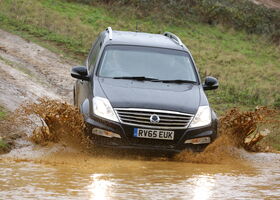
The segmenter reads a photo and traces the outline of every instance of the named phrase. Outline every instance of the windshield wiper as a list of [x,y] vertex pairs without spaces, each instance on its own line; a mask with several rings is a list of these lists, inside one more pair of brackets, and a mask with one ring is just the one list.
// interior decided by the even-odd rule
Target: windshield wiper
[[181,79],[173,80],[162,80],[154,78],[142,76],[123,76],[121,77],[113,77],[113,79],[127,79],[132,80],[147,81],[157,82],[170,83],[197,83],[196,81],[186,80],[179,80]]
[[132,80],[147,81],[156,81],[159,79],[149,77],[141,76],[124,76],[120,77],[113,77],[113,79],[127,79]]
[[176,79],[178,80],[155,80],[155,82],[172,83],[198,83],[196,81],[186,80]]

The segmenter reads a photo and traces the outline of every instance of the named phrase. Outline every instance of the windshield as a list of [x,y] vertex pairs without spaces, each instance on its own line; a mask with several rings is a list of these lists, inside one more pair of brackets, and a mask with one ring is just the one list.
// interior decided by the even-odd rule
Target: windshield
[[147,47],[125,46],[107,46],[103,55],[99,70],[99,76],[104,77],[112,78],[125,77],[145,77],[157,79],[162,80],[186,80],[190,81],[197,82],[195,70],[190,57],[188,53],[186,52],[174,50],[158,48]]

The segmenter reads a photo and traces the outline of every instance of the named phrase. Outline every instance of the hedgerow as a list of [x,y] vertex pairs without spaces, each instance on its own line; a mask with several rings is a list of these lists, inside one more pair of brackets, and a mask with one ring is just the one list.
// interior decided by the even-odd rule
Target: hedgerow
[[213,25],[220,24],[227,26],[233,27],[238,30],[244,30],[249,33],[256,34],[262,34],[269,35],[274,42],[280,43],[280,11],[275,9],[268,8],[264,6],[255,4],[248,0],[67,0],[70,1],[89,4],[93,5],[98,4],[106,4],[107,8],[114,12],[121,12],[122,8],[133,8],[134,12],[137,17],[152,17],[156,20],[163,20],[170,23],[176,24],[191,20],[192,21],[197,21]]

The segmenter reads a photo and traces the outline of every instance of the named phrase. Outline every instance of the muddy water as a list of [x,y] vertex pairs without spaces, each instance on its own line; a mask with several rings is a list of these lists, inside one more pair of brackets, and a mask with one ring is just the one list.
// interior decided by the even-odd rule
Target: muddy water
[[[0,156],[0,199],[118,199],[249,199],[280,199],[280,154],[274,153],[250,153],[242,149],[252,150],[260,135],[262,129],[258,129],[258,123],[275,123],[266,117],[271,116],[277,112],[261,109],[250,112],[240,112],[234,108],[221,118],[220,137],[213,143],[207,147],[203,153],[182,152],[172,158],[160,157],[149,157],[145,155],[133,154],[129,152],[122,154],[111,152],[98,151],[83,135],[82,131],[84,127],[83,120],[77,109],[67,103],[56,100],[41,99],[36,103],[26,104],[14,116],[11,122],[19,127],[26,127],[20,130],[26,132],[26,137],[22,137],[17,140],[14,148],[10,153]],[[4,131],[12,130],[8,120],[0,130]],[[248,136],[254,138],[253,142],[243,143]],[[38,116],[41,120],[38,125]],[[30,131],[31,126],[34,131]]]
[[114,158],[110,157],[87,156],[79,154],[61,154],[53,155],[47,159],[39,161],[9,160],[2,159],[0,162],[0,199],[26,199],[30,198],[37,199],[200,199],[231,199],[235,198],[240,199],[280,199],[280,154],[265,153],[251,154],[242,151],[243,159],[238,162],[221,164],[199,164],[165,161],[151,161],[139,159],[131,159],[127,157]]

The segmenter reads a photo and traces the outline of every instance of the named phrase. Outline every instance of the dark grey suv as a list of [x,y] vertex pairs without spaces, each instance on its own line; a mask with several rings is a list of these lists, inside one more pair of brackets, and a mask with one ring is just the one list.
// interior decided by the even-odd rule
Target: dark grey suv
[[218,81],[212,77],[206,77],[203,85],[190,52],[177,36],[168,32],[161,34],[153,34],[137,32],[114,31],[109,27],[101,33],[93,45],[84,66],[74,67],[71,73],[72,77],[77,78],[74,88],[74,103],[80,110],[85,119],[87,127],[86,134],[90,136],[96,145],[106,147],[169,151],[178,152],[188,148],[199,151],[203,149],[217,137],[217,116],[210,107],[204,91],[218,88]]

